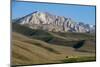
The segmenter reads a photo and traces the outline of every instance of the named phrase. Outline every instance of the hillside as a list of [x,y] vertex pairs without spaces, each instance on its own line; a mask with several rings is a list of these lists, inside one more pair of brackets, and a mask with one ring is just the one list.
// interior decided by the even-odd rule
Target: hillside
[[[32,29],[25,26],[14,23],[12,25],[12,32],[13,30],[12,37],[13,37],[12,44],[12,65],[21,65],[32,64],[36,64],[53,63],[61,63],[66,62],[66,57],[72,57],[70,56],[75,57],[73,56],[82,57],[93,57],[93,59],[87,59],[84,61],[94,61],[95,59],[95,36],[94,34],[84,33],[70,33],[54,32],[46,31],[38,29],[39,30]],[[82,46],[77,50],[76,50],[72,47],[75,45],[78,45],[82,41],[84,40],[83,46]],[[70,61],[69,59],[67,62]],[[81,61],[84,59],[80,60]],[[76,61],[75,59],[74,62]]]

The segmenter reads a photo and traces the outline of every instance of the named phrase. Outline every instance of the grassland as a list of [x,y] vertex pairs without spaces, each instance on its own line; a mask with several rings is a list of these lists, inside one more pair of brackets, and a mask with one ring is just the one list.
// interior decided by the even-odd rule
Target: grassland
[[[24,26],[19,25],[17,24],[13,24],[12,30],[13,28],[12,39],[12,65],[21,65],[34,64],[38,64],[55,63],[61,63],[78,62],[90,61],[94,61],[96,60],[95,57],[95,36],[94,34],[84,33],[64,33],[60,32],[58,33],[54,32],[50,32],[41,30],[33,30]],[[83,40],[85,40],[83,46],[81,47],[77,50],[74,49],[73,46],[79,43],[81,43],[79,42]]]

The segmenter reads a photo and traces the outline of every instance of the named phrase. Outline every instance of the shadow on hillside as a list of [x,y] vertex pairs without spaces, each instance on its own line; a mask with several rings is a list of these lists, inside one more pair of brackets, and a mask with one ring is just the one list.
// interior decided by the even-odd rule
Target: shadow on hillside
[[95,51],[85,50],[75,50],[75,51],[87,53],[95,53]]
[[[59,52],[50,47],[48,47],[41,44],[43,43],[33,42],[29,41],[25,41],[25,42],[36,45],[37,46],[41,47],[47,50],[57,54],[61,54]],[[24,41],[23,40],[23,42],[24,42]]]
[[62,46],[66,46],[71,47],[75,49],[81,48],[84,44],[84,41],[83,40],[77,41],[67,41],[63,39],[55,38],[47,42],[48,43],[57,45]]

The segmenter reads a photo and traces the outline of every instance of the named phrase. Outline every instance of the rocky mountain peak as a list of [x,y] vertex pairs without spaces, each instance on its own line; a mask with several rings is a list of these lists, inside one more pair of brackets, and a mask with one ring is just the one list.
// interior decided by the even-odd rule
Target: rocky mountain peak
[[79,32],[84,33],[91,32],[95,30],[93,26],[92,28],[89,24],[85,24],[82,22],[77,23],[72,20],[71,18],[67,18],[63,16],[59,16],[51,14],[47,12],[42,12],[36,11],[23,17],[17,20],[16,22],[22,25],[24,25],[33,29],[40,29],[49,31],[60,32]]

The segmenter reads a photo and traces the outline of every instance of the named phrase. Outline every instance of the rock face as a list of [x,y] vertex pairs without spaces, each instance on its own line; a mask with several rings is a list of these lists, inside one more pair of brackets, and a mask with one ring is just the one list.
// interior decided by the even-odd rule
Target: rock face
[[21,18],[16,21],[18,23],[22,25],[24,25],[33,29],[40,29],[49,31],[58,32],[79,32],[84,33],[88,32],[88,33],[93,31],[94,33],[95,27],[91,27],[89,24],[85,24],[81,22],[77,23],[75,22],[70,18],[65,18],[67,17],[53,15],[49,13],[45,12],[41,12],[35,11],[37,12],[34,12]]

